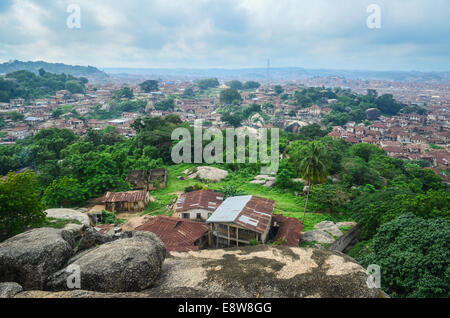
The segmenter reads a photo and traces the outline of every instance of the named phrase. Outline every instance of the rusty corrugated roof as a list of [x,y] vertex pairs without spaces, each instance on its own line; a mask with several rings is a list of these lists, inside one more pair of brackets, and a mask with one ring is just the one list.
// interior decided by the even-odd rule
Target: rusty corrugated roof
[[148,194],[148,192],[144,190],[138,190],[140,191],[119,192],[107,192],[103,201],[103,202],[107,203],[120,202],[135,202],[144,201],[146,197]]
[[223,202],[224,196],[222,193],[211,190],[198,190],[200,191],[189,192],[181,195],[177,203],[176,208],[176,212],[182,212],[194,209],[202,209],[211,211],[215,211]]
[[254,196],[253,195],[236,218],[234,222],[235,223],[245,227],[250,230],[260,233],[264,233],[264,232],[270,224],[275,204],[274,200]]
[[298,247],[300,240],[302,231],[304,227],[302,223],[296,218],[281,216],[283,215],[274,215],[273,220],[279,224],[279,228],[274,240],[275,241],[282,239],[286,241],[286,246],[293,247]]
[[209,227],[204,223],[170,217],[164,216],[159,216],[151,219],[142,225],[136,228],[137,231],[147,231],[155,233],[163,242],[168,251],[185,251],[198,250],[198,246],[193,245],[195,242],[209,231]]
[[275,205],[275,201],[255,196],[238,196],[236,197],[228,198],[213,214],[207,221],[211,223],[234,223],[242,226],[248,229],[262,234],[270,224],[273,211]]

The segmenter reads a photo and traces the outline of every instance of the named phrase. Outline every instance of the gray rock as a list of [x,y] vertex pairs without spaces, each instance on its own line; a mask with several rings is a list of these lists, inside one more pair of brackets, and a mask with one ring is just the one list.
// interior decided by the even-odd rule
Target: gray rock
[[309,231],[302,233],[302,237],[301,240],[304,241],[308,242],[329,243],[333,243],[335,240],[333,236],[327,232],[323,230],[315,230],[313,231]]
[[98,245],[100,245],[106,243],[111,242],[119,238],[119,236],[105,234],[101,234],[99,231],[94,228],[88,228],[84,233],[84,234],[81,239],[77,248],[77,252],[78,252],[89,249]]
[[14,282],[9,282],[5,283],[0,283],[0,298],[11,298],[15,296],[17,294],[23,291],[23,290],[22,286]]
[[73,236],[74,240],[78,240],[81,239],[82,236],[86,227],[85,225],[79,224],[68,224],[62,229],[69,231]]
[[49,217],[59,219],[73,219],[78,221],[82,224],[88,227],[90,226],[90,220],[88,216],[88,215],[78,211],[70,209],[49,209],[44,212],[48,215],[46,216]]
[[336,226],[340,228],[343,227],[353,227],[357,225],[357,223],[355,222],[339,222],[335,224],[337,225]]
[[266,180],[254,180],[249,183],[253,184],[264,185],[266,182]]
[[171,252],[171,256],[165,260],[160,277],[151,288],[140,292],[114,294],[80,290],[65,291],[56,293],[36,291],[19,293],[15,298],[26,297],[86,297],[90,298],[133,297],[167,297],[190,298],[222,297],[255,298],[370,298],[379,297],[379,290],[375,288],[368,288],[366,281],[368,277],[368,273],[350,257],[341,253],[311,248],[305,248],[273,247],[264,245],[221,250],[204,250],[196,252],[180,253]]
[[267,181],[264,185],[264,187],[273,187],[275,183],[275,181]]
[[48,276],[64,267],[74,252],[73,250],[74,242],[72,234],[68,231],[49,228],[41,228],[31,230],[13,237],[0,244],[0,282],[15,282],[21,284],[25,290],[32,289],[42,289],[44,282]]
[[341,237],[343,234],[340,230],[338,226],[334,222],[330,221],[324,221],[315,225],[314,228],[318,230],[322,230],[325,231],[330,234],[334,237]]
[[334,227],[337,225],[334,222],[330,221],[323,221],[319,223],[314,226],[315,229],[323,229],[327,228]]
[[197,167],[195,172],[188,177],[192,179],[195,178],[207,180],[214,182],[219,182],[228,177],[228,171],[220,169],[213,167],[205,166],[203,167]]
[[258,175],[253,179],[258,180],[269,180],[270,176],[269,178],[269,175]]
[[[166,251],[163,243],[155,234],[148,232],[125,232],[120,239],[107,243],[81,253],[70,260],[68,265],[77,265],[80,267],[81,279],[81,289],[102,292],[132,292],[141,291],[150,287],[160,274],[162,264],[164,260]],[[56,291],[68,290],[67,279],[72,272],[67,267],[53,274],[47,281],[45,285],[45,290]]]

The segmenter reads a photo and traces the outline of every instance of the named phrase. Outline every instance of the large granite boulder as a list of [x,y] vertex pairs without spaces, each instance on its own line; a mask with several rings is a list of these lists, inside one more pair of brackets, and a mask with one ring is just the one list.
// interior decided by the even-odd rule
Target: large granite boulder
[[47,217],[58,219],[69,220],[76,220],[82,224],[88,227],[90,226],[90,220],[88,215],[78,211],[70,209],[60,208],[56,208],[58,209],[49,209],[44,212],[47,214]]
[[219,182],[228,177],[228,171],[213,167],[205,166],[203,167],[197,167],[195,171],[188,177],[192,179],[195,178],[203,180],[206,180],[214,182]]
[[148,232],[125,232],[120,239],[110,242],[101,245],[85,251],[78,254],[69,261],[67,267],[57,272],[48,279],[45,285],[45,290],[54,290],[61,291],[69,289],[67,282],[70,277],[73,273],[73,265],[79,266],[81,286],[81,289],[103,292],[134,292],[143,290],[150,287],[160,274],[162,264],[165,258],[166,251],[163,243],[155,234]]
[[78,252],[92,248],[105,243],[111,242],[120,238],[120,235],[101,234],[96,228],[88,228],[84,233],[77,247],[77,252]]
[[0,244],[0,282],[15,282],[21,284],[24,289],[42,289],[44,282],[48,276],[64,267],[69,259],[73,256],[74,241],[71,233],[64,230],[58,230],[50,228],[41,228],[28,231],[13,237]]
[[23,291],[23,287],[18,284],[14,282],[9,282],[5,283],[0,283],[0,298],[11,298],[15,296],[17,294]]
[[[160,276],[149,289],[139,292],[112,294],[110,289],[107,293],[79,290],[55,292],[28,291],[19,294],[15,297],[123,297],[176,297],[180,298],[233,297],[252,298],[263,297],[300,297],[328,297],[346,298],[379,297],[379,290],[375,288],[369,288],[367,284],[368,273],[351,258],[342,253],[309,248],[274,247],[263,245],[221,250],[204,250],[195,252],[181,253],[171,252],[164,262]],[[105,270],[110,271],[102,265],[94,264]],[[117,244],[120,240],[105,245]],[[99,279],[104,277],[99,274]]]

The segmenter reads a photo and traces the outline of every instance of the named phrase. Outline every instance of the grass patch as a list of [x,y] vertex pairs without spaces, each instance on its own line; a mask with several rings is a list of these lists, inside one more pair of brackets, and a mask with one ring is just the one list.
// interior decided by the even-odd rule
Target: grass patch
[[[274,214],[281,214],[288,217],[302,218],[305,201],[304,197],[298,197],[294,195],[294,190],[285,190],[274,187],[267,187],[250,183],[254,177],[239,172],[229,172],[229,176],[225,179],[217,183],[211,183],[189,178],[183,173],[186,169],[193,170],[199,165],[191,164],[179,164],[166,167],[167,171],[167,185],[165,189],[159,189],[154,191],[150,191],[150,195],[154,198],[155,202],[150,202],[144,213],[150,215],[173,214],[167,209],[167,205],[173,202],[176,197],[175,193],[184,192],[185,188],[199,184],[206,186],[210,189],[219,191],[224,187],[234,186],[238,188],[246,194],[271,199],[276,201]],[[326,220],[335,222],[352,221],[354,220],[348,216],[336,214],[321,214],[308,211],[305,218],[305,226],[304,231],[314,230],[314,225]],[[314,206],[314,202],[310,199],[309,209]],[[226,170],[223,165],[211,165]],[[180,175],[184,180],[179,180]]]
[[60,229],[64,228],[67,224],[76,224],[81,225],[81,224],[78,220],[72,219],[62,219],[50,218],[46,218],[46,219],[42,226],[40,226],[40,228],[44,227],[48,227],[56,229]]

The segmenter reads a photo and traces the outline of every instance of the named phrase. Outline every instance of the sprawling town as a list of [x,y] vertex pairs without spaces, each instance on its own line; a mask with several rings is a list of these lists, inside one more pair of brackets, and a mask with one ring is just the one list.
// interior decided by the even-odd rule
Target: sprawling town
[[[12,301],[15,313],[24,306],[16,305],[20,298],[146,298],[146,312],[161,309],[166,313],[193,313],[208,316],[218,313],[280,313],[280,308],[302,311],[307,303],[282,299],[325,298],[372,298],[382,303],[404,298],[450,298],[450,54],[448,40],[450,5],[447,1],[349,1],[232,0],[64,1],[8,0],[0,2],[0,248],[0,309],[4,298]],[[115,302],[108,306],[93,302],[103,315],[121,306]],[[344,308],[313,303],[316,310]]]

